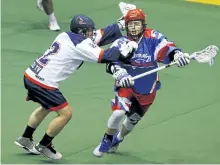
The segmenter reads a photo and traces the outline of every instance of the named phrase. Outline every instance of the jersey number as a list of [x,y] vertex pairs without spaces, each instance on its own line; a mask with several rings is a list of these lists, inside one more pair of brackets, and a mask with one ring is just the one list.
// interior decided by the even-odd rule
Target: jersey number
[[48,56],[57,54],[60,49],[60,44],[58,42],[54,42],[51,46],[44,54],[44,55],[37,59],[30,67],[30,68],[34,73],[38,75],[43,68],[44,67],[48,64],[49,61]]
[[60,48],[60,44],[58,42],[54,42],[51,46],[44,54],[44,55],[37,59],[36,61],[40,63],[41,65],[46,66],[48,62],[49,61],[48,56],[57,54]]

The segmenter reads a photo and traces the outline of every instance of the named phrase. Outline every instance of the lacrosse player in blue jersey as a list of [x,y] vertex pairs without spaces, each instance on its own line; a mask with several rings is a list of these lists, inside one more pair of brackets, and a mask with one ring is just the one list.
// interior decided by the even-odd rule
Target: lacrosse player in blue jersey
[[[183,52],[172,42],[167,39],[164,35],[157,31],[152,29],[146,28],[145,15],[140,9],[129,10],[124,18],[126,27],[127,36],[116,40],[111,47],[121,47],[131,40],[132,40],[138,43],[138,49],[136,50],[131,58],[123,62],[109,63],[106,68],[108,73],[113,74],[113,76],[116,80],[116,94],[115,98],[112,102],[112,114],[109,119],[107,124],[108,128],[102,139],[100,144],[94,149],[93,154],[98,157],[102,157],[107,152],[115,152],[120,144],[124,139],[125,136],[133,130],[136,125],[142,118],[149,108],[153,103],[156,96],[156,91],[160,89],[161,85],[158,72],[149,75],[133,81],[131,78],[132,77],[159,67],[158,62],[168,64],[173,61],[176,62],[178,67],[183,67],[189,64],[189,54]],[[119,129],[121,120],[125,116],[126,116],[121,129]]]

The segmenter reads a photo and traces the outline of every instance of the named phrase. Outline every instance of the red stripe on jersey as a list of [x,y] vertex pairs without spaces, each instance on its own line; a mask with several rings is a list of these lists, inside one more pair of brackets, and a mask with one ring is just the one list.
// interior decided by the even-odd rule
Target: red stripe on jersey
[[101,41],[104,34],[104,30],[102,29],[100,29],[101,36],[99,41],[97,45],[99,45]]
[[144,37],[150,38],[154,38],[154,36],[152,36],[152,31],[154,30],[146,28],[144,32]]
[[171,43],[168,44],[161,49],[158,53],[157,57],[157,61],[162,62],[166,55],[168,50],[168,46],[175,46],[175,44]]
[[43,88],[45,88],[51,90],[56,90],[56,88],[48,86],[37,81],[31,77],[25,72],[24,76],[30,81],[35,84]]
[[99,52],[98,63],[101,63],[104,53],[104,49],[101,49],[100,54]]
[[100,29],[101,35],[102,37],[104,34],[104,30],[102,29]]

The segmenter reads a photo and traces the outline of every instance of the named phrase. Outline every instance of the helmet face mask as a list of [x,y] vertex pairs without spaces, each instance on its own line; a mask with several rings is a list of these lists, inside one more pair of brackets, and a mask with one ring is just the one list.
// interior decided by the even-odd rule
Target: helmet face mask
[[70,26],[70,30],[75,33],[82,35],[87,38],[89,38],[93,40],[94,40],[96,32],[95,34],[95,25],[92,19],[84,15],[79,14],[81,15],[76,15],[72,20]]
[[94,40],[96,35],[96,32],[94,28],[78,28],[77,34],[80,34],[86,37],[86,38],[90,38],[90,39]]
[[143,29],[143,24],[142,20],[135,20],[133,21],[129,21],[127,24],[127,31],[130,37],[131,36],[132,37],[133,36],[137,36],[142,35]]

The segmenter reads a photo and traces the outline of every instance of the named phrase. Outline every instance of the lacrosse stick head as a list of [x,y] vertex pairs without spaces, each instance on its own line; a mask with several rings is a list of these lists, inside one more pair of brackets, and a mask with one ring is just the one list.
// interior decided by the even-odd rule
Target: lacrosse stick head
[[211,45],[209,46],[203,50],[198,52],[194,52],[190,57],[190,58],[194,59],[199,63],[208,63],[209,65],[213,65],[214,63],[214,58],[217,54],[219,52],[219,48],[218,47],[214,45]]
[[118,5],[123,16],[124,18],[126,16],[128,11],[134,9],[136,9],[136,6],[133,4],[126,3],[124,2],[120,2]]

